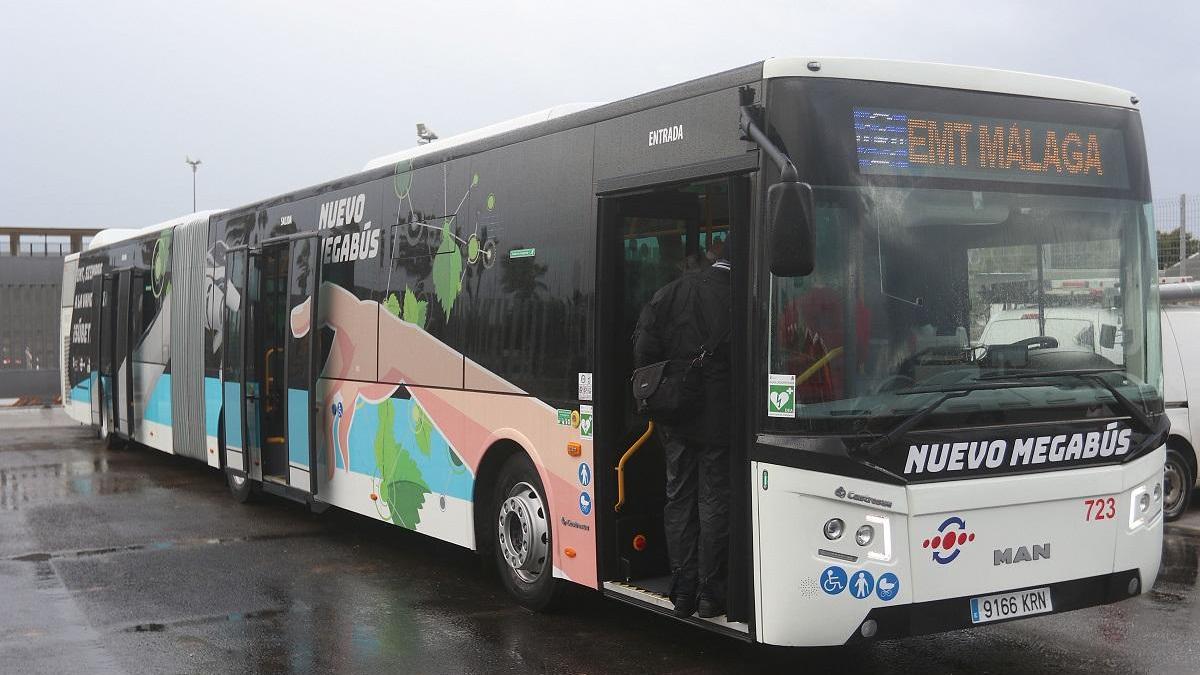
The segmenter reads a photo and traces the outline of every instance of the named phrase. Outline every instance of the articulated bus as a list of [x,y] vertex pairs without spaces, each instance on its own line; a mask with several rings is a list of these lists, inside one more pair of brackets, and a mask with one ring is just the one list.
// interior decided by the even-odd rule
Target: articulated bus
[[[948,630],[1121,601],[1149,590],[1160,568],[1165,433],[1155,245],[1146,156],[1136,100],[1127,91],[1073,80],[958,66],[849,59],[777,58],[608,104],[565,106],[379,158],[358,173],[234,209],[195,214],[142,230],[107,232],[65,263],[62,308],[64,401],[71,415],[107,437],[197,459],[224,472],[237,499],[268,493],[385,521],[477,551],[495,563],[505,588],[529,608],[547,608],[573,583],[652,612],[671,614],[663,524],[664,464],[652,422],[635,414],[630,392],[632,331],[639,311],[658,288],[728,250],[732,264],[732,408],[720,411],[732,429],[727,615],[688,623],[743,639],[782,646],[834,645]],[[1084,341],[1046,324],[1059,280],[1112,279],[1105,294],[1080,294],[1071,305],[1119,320],[1120,332]],[[1030,317],[984,340],[993,312]]]

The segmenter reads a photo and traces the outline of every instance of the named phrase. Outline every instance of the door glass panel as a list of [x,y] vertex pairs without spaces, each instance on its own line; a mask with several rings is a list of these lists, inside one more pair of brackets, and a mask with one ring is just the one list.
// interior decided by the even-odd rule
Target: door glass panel
[[262,448],[262,463],[264,475],[286,481],[289,475],[287,437],[287,355],[285,351],[288,326],[288,273],[290,244],[284,243],[265,247],[261,255],[252,258],[258,265],[258,276],[252,262],[250,284],[258,282],[259,300],[250,310],[254,320],[254,348],[248,352],[256,357],[257,381],[261,395],[258,405]]
[[261,398],[263,394],[261,383],[262,370],[260,366],[262,353],[257,347],[262,341],[257,337],[262,328],[262,322],[260,317],[262,257],[260,253],[251,253],[247,258],[247,265],[243,311],[245,320],[244,329],[244,358],[242,363],[244,426],[245,432],[243,443],[245,450],[251,461],[259,456],[261,449]]
[[131,272],[127,269],[118,273],[116,288],[117,288],[116,306],[117,310],[115,350],[113,356],[114,375],[113,380],[115,394],[114,427],[126,436],[131,432],[128,422],[130,397],[130,388],[132,364],[130,358],[130,327],[131,313],[129,300],[130,296]]
[[[318,281],[318,268],[319,240],[315,237],[296,240],[292,243],[287,302],[287,336],[288,344],[286,389],[288,418],[287,422],[288,460],[291,465],[308,467],[310,463],[310,441],[312,437],[311,414],[311,389],[314,385],[313,358],[313,340],[316,332],[313,326],[316,298],[315,292]],[[310,490],[312,486],[297,486]]]
[[[243,451],[242,401],[244,313],[246,269],[246,251],[237,251],[228,253],[226,260],[227,270],[224,309],[224,360],[223,377],[226,447],[231,450]],[[243,471],[248,466],[243,455]]]

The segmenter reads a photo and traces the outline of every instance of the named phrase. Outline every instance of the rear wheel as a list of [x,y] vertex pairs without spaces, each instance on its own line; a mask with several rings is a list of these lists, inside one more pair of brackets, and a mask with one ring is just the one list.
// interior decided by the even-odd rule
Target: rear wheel
[[1165,520],[1170,521],[1176,520],[1184,514],[1189,507],[1196,479],[1193,469],[1183,454],[1177,449],[1168,447],[1164,474],[1163,507]]
[[506,588],[523,606],[535,610],[551,609],[560,599],[563,584],[553,577],[552,564],[553,543],[551,521],[544,490],[535,467],[526,455],[520,453],[508,458],[499,473],[491,511],[492,546],[494,558],[502,581]]

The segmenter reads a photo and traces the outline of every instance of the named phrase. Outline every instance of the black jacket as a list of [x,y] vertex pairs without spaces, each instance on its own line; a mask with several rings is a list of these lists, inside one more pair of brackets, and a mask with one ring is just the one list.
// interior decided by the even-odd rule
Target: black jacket
[[703,346],[708,345],[712,351],[703,361],[704,405],[689,422],[671,427],[677,434],[687,439],[712,444],[727,444],[729,440],[730,410],[730,333],[731,311],[730,271],[722,262],[702,270],[688,273],[658,290],[641,312],[634,336],[635,368],[669,359],[692,359],[699,355]]

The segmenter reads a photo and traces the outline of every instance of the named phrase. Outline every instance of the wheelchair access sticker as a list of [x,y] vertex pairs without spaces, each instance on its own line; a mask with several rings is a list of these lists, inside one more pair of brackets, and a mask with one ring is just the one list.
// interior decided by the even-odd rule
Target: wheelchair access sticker
[[822,571],[820,582],[823,591],[830,595],[838,595],[847,588],[847,575],[844,569],[838,566],[831,566]]

